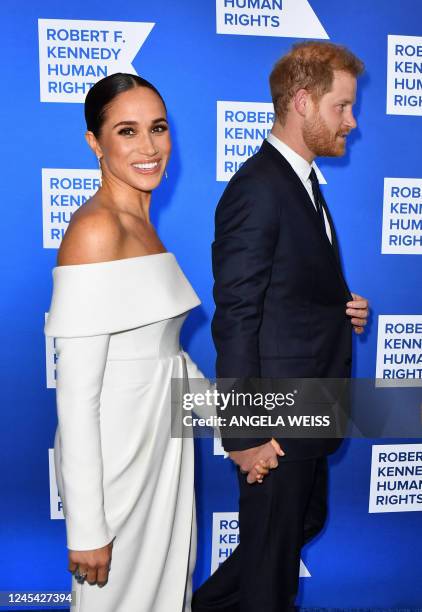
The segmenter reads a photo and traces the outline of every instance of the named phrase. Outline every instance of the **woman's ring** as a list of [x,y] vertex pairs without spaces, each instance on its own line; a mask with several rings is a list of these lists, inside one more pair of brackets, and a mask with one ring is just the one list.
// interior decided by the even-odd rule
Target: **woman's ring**
[[87,575],[87,572],[82,574],[82,573],[79,572],[79,566],[75,571],[74,575],[76,580],[83,583]]

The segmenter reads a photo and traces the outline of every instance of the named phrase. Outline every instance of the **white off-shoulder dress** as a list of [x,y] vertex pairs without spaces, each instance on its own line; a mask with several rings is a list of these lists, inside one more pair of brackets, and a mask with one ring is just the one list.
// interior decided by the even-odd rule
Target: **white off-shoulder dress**
[[170,386],[172,378],[195,378],[203,376],[179,345],[179,332],[188,311],[201,303],[171,252],[106,262],[58,267],[53,269],[54,291],[45,330],[46,336],[54,336],[57,355],[57,397],[58,427],[55,439],[56,476],[65,514],[68,549],[87,550],[102,547],[114,539],[109,580],[103,588],[85,583],[81,585],[72,577],[72,590],[76,592],[75,612],[190,612],[191,578],[195,562],[196,532],[193,480],[194,476],[193,439],[171,437],[171,409]]

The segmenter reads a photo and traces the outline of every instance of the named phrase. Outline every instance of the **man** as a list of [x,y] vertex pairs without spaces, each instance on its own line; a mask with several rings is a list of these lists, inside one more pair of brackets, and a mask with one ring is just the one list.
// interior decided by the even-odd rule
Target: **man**
[[[356,93],[356,80],[363,70],[363,63],[345,48],[328,42],[308,42],[298,44],[277,62],[270,76],[270,85],[276,118],[272,131],[257,154],[248,160],[230,181],[217,207],[213,261],[216,310],[212,326],[217,353],[217,376],[221,378],[348,378],[351,371],[351,333],[362,333],[368,317],[368,301],[349,292],[341,270],[336,234],[331,217],[320,190],[312,163],[316,156],[339,156],[344,155],[347,135],[357,126],[352,111]],[[308,439],[252,440],[223,438],[224,447],[238,467],[240,494],[239,510],[240,544],[233,553],[194,595],[193,612],[282,612],[293,609],[298,583],[301,546],[322,529],[326,513],[327,455],[338,448],[340,439]]]

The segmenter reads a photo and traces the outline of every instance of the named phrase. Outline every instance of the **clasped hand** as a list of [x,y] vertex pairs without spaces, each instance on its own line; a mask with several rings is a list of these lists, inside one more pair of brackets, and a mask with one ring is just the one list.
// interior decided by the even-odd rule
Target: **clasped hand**
[[278,467],[278,456],[284,456],[285,454],[276,440],[274,439],[262,445],[240,451],[233,451],[229,452],[229,456],[235,464],[239,466],[241,472],[247,474],[247,481],[250,485],[256,482],[262,483],[264,477],[268,474],[270,469],[274,469]]

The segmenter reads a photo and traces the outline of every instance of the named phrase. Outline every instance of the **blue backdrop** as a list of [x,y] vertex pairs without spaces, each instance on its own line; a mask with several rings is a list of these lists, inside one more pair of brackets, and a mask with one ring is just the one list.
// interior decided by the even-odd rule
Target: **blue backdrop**
[[[0,98],[3,176],[0,184],[2,208],[1,272],[3,292],[0,356],[2,393],[0,591],[59,591],[70,589],[66,555],[64,521],[50,517],[60,510],[49,482],[48,449],[52,447],[55,428],[54,355],[42,332],[51,294],[51,269],[55,264],[60,231],[73,207],[82,203],[80,185],[68,177],[95,178],[96,161],[84,141],[83,107],[76,97],[104,71],[133,70],[155,83],[167,102],[174,146],[167,179],[153,196],[153,218],[166,247],[175,254],[203,303],[190,317],[183,331],[183,344],[206,374],[213,377],[215,356],[209,329],[213,310],[210,252],[214,209],[226,183],[217,179],[217,161],[222,167],[231,154],[217,138],[217,102],[247,102],[252,112],[258,103],[269,103],[268,75],[274,63],[297,39],[327,37],[350,47],[366,64],[366,75],[360,80],[356,107],[357,125],[344,158],[317,162],[327,183],[323,189],[337,226],[347,278],[352,290],[371,299],[372,315],[367,334],[355,340],[354,376],[382,377],[380,315],[422,320],[420,273],[422,197],[400,192],[400,204],[413,203],[413,209],[392,210],[384,178],[405,178],[408,186],[421,186],[420,152],[422,102],[418,97],[422,44],[422,6],[419,0],[338,2],[334,0],[287,1],[251,0],[197,0],[109,3],[98,0],[75,0],[71,2],[4,0],[1,5],[2,94]],[[301,606],[352,608],[422,608],[422,582],[420,578],[421,501],[368,513],[373,445],[406,443],[402,440],[348,441],[330,461],[330,517],[323,534],[303,551],[304,566],[299,599]],[[214,454],[212,440],[197,441],[196,470],[199,540],[196,585],[210,574],[213,547],[218,558],[218,534],[213,528],[213,513],[234,513],[237,505],[237,486],[233,466],[220,454]],[[400,245],[388,236],[399,226],[388,225],[390,213],[411,221],[409,245]],[[113,50],[119,61],[127,53],[126,64],[115,64],[96,48]],[[128,23],[98,27],[97,21]],[[405,90],[416,99],[399,100]],[[75,57],[89,47],[89,58]],[[400,85],[397,78],[413,80]],[[86,184],[86,198],[93,185]],[[391,47],[388,67],[388,35]]]

